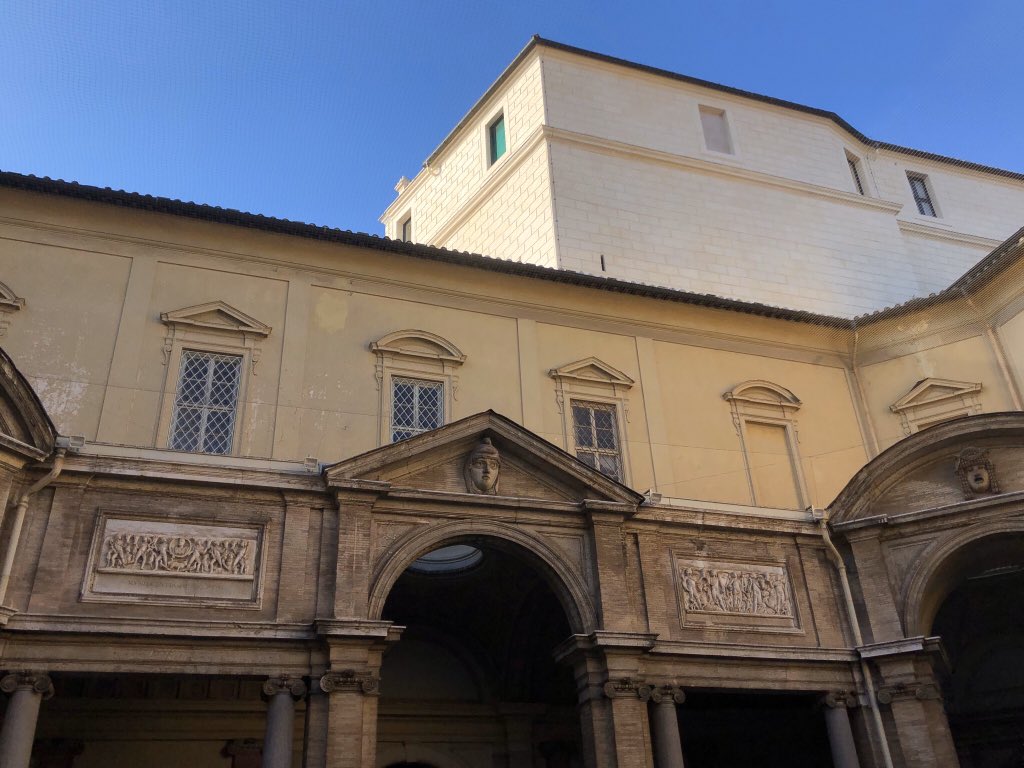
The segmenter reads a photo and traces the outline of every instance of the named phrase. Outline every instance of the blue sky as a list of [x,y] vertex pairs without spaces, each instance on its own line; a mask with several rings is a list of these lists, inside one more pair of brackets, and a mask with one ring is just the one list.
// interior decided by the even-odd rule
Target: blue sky
[[0,168],[217,205],[347,229],[380,233],[379,215],[394,196],[393,185],[400,175],[412,176],[435,146],[535,33],[557,41],[837,112],[873,138],[1024,172],[1024,61],[1020,54],[1024,6],[1019,0],[811,2],[714,0],[661,2],[434,0],[295,2],[156,0],[1,0],[0,16]]

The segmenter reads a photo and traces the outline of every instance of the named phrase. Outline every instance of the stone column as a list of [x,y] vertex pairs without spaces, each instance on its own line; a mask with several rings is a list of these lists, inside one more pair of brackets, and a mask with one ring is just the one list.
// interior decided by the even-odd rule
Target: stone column
[[301,697],[307,688],[301,679],[287,676],[270,677],[263,685],[262,690],[269,699],[261,768],[291,768],[292,757],[294,749],[293,741],[294,729],[294,697]]
[[934,683],[916,681],[911,683],[899,683],[883,685],[879,688],[877,696],[879,702],[890,707],[899,742],[899,747],[908,768],[957,768],[959,763],[946,718],[939,689]]
[[847,708],[856,706],[856,699],[853,694],[843,691],[827,693],[822,700],[834,768],[860,768],[860,766]]
[[685,695],[681,688],[666,685],[650,689],[650,698],[653,703],[652,726],[655,751],[655,768],[684,768],[684,763],[676,707],[685,701]]
[[36,672],[19,672],[6,675],[0,682],[0,691],[12,694],[7,707],[0,735],[0,765],[4,768],[29,768],[40,704],[43,699],[53,697],[53,684],[47,675]]
[[377,700],[379,696],[379,678],[374,672],[345,669],[326,673],[320,680],[320,687],[329,697],[327,727],[326,762],[330,768],[375,768],[375,757],[377,733]]

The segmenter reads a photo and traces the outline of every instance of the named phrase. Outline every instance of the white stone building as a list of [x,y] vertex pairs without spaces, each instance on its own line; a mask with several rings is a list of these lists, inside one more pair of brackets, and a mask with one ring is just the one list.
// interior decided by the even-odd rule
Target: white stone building
[[835,114],[534,38],[436,149],[413,180],[398,182],[398,196],[381,217],[389,237],[666,287],[848,317],[864,314],[945,288],[1019,227],[1024,215],[1024,175],[871,140]]

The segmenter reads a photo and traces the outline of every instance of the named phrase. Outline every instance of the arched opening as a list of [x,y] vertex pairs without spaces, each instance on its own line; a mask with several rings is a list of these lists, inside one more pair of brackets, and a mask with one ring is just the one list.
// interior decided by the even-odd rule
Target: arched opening
[[1024,764],[1024,533],[991,535],[964,545],[945,559],[929,580],[923,601],[921,626],[941,637],[948,660],[947,668],[939,671],[946,711],[962,768],[1002,768]]
[[449,540],[420,555],[398,576],[384,601],[381,617],[405,628],[400,639],[385,654],[381,671],[381,694],[378,719],[378,750],[380,755],[402,754],[404,762],[424,763],[423,755],[435,755],[430,764],[565,767],[582,765],[575,687],[571,669],[555,663],[553,649],[572,634],[572,625],[546,571],[536,557],[519,545],[496,537],[478,536]]

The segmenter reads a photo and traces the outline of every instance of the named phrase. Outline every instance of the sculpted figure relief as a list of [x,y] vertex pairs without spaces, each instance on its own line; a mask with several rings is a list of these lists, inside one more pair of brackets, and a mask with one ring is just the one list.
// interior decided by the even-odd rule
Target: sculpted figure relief
[[500,455],[497,449],[493,446],[490,438],[484,436],[469,455],[464,466],[464,476],[467,492],[472,493],[494,495],[498,494],[498,482],[501,465]]
[[683,592],[685,610],[692,611],[786,617],[792,617],[792,609],[786,577],[782,571],[747,571],[730,568],[717,568],[686,566],[680,568],[680,580]]
[[136,570],[156,572],[204,575],[228,575],[241,576],[250,575],[249,549],[250,541],[243,539],[218,539],[138,533],[117,533],[107,537],[104,542],[103,568],[114,570]]

